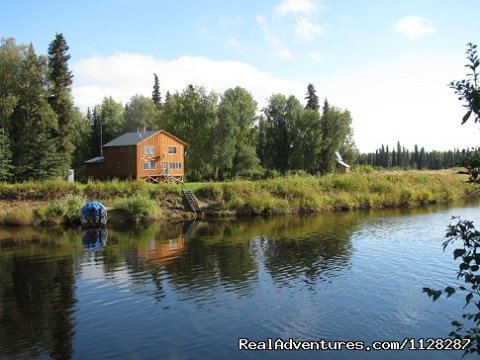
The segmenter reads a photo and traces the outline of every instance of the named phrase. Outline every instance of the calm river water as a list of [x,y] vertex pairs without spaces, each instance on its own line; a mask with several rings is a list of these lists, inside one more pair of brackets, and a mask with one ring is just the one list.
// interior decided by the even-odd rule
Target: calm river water
[[442,288],[456,283],[455,272],[459,265],[453,261],[452,248],[442,251],[446,226],[458,215],[480,224],[480,204],[458,207],[366,213],[353,212],[305,217],[259,218],[247,221],[167,224],[121,231],[109,229],[105,234],[86,234],[79,230],[0,229],[0,358],[149,359],[250,359],[265,358],[346,359],[410,359],[415,358],[460,359],[462,352],[382,351],[238,351],[238,338],[262,341],[269,339],[364,341],[368,344],[376,340],[402,340],[406,338],[446,337],[451,330],[451,321],[460,318],[464,301],[460,294],[433,302],[422,292],[422,287]]

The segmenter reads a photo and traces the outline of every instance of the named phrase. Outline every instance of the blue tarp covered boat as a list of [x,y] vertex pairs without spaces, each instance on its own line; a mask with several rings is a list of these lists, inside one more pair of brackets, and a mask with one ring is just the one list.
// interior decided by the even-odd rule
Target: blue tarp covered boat
[[82,225],[91,227],[96,226],[104,226],[107,222],[107,211],[104,205],[96,201],[92,201],[87,203],[82,207],[81,212],[81,221]]

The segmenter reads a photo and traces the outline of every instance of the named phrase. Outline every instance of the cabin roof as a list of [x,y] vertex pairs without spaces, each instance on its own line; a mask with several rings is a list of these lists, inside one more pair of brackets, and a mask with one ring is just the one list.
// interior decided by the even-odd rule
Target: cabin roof
[[84,162],[87,163],[93,164],[98,163],[104,163],[104,157],[95,157],[91,159],[90,159]]
[[107,143],[102,146],[105,147],[131,146],[136,145],[147,138],[157,133],[163,133],[172,138],[180,142],[185,145],[187,144],[180,139],[164,130],[160,130],[156,131],[152,131],[132,132],[125,133]]
[[144,132],[131,132],[125,133],[122,135],[118,137],[103,145],[103,147],[127,146],[135,145],[141,141],[149,137],[157,132],[158,131],[146,131]]

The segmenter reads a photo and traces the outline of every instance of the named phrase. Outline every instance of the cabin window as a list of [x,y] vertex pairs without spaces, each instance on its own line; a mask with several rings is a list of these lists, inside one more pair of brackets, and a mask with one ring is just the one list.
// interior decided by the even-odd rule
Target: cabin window
[[146,170],[155,170],[156,168],[156,164],[155,162],[151,162],[145,161],[143,164],[143,169]]
[[153,155],[155,152],[155,147],[153,146],[145,146],[144,148],[144,152],[145,154],[149,154]]
[[168,147],[168,153],[171,154],[176,154],[177,151],[175,150],[177,150],[176,147]]
[[173,170],[176,169],[181,169],[182,167],[182,163],[180,162],[170,162],[169,164],[169,168]]
[[128,165],[128,170],[131,171],[133,170],[133,162],[129,162]]

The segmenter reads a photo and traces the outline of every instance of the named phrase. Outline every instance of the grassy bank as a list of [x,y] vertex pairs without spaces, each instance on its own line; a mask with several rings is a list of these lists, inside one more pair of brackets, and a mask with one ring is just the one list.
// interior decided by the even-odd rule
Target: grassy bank
[[[465,175],[456,174],[451,171],[408,171],[404,172],[376,172],[365,174],[338,175],[334,174],[323,177],[305,176],[292,176],[256,181],[237,181],[218,183],[198,183],[185,185],[195,194],[207,216],[262,215],[379,208],[414,207],[432,203],[445,202],[479,196],[478,186],[468,183]],[[101,200],[109,209],[110,219],[114,222],[146,222],[159,219],[188,218],[192,216],[183,206],[179,184],[149,184],[143,181],[130,181],[90,182],[86,184],[72,183],[56,180],[41,182],[30,182],[18,184],[0,184],[0,200],[2,204],[0,215],[0,223],[10,225],[78,223],[80,207],[88,200]]]
[[209,212],[216,212],[229,211],[246,215],[250,214],[265,215],[271,214],[302,213],[337,210],[372,209],[403,207],[414,207],[432,203],[451,201],[479,196],[478,186],[468,183],[465,176],[446,171],[430,172],[409,171],[405,172],[376,172],[368,174],[359,174],[343,175],[333,174],[321,178],[312,176],[294,177],[287,177],[253,182],[247,181],[208,184],[198,188],[195,192],[198,198],[204,201],[204,205]]

